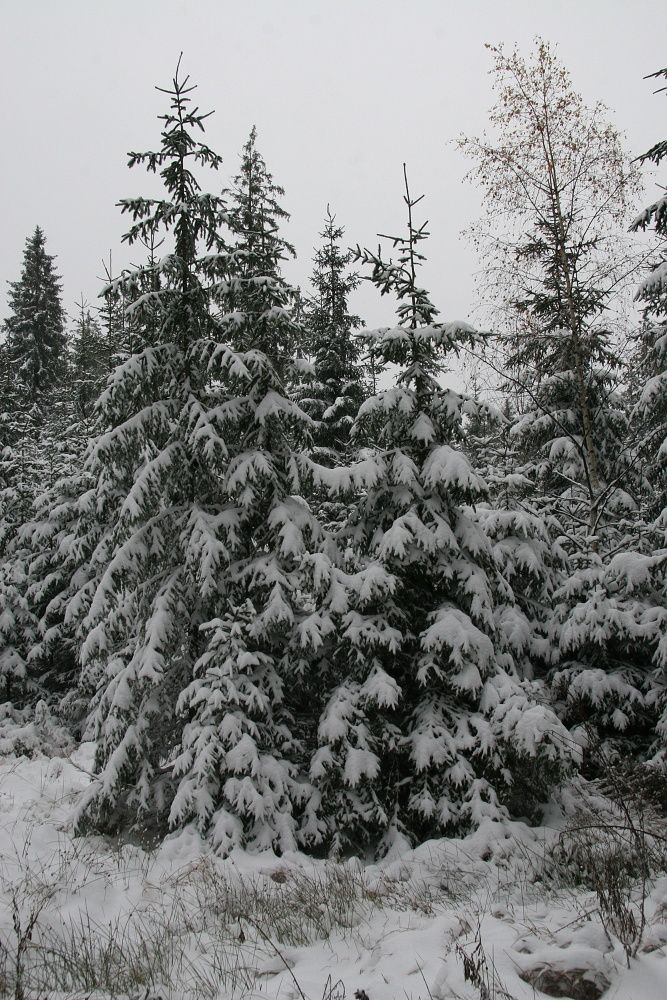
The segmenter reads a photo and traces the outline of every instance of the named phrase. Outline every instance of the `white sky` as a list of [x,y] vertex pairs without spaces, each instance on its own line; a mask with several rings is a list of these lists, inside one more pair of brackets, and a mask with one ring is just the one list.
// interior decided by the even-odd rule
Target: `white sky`
[[[558,44],[558,52],[588,104],[603,99],[635,156],[667,134],[667,102],[643,76],[667,64],[667,20],[664,0],[336,0],[25,0],[0,0],[0,78],[3,93],[0,174],[3,208],[0,244],[0,318],[6,315],[5,281],[18,278],[25,237],[41,224],[64,281],[64,304],[71,313],[81,293],[93,302],[100,286],[101,260],[111,250],[119,267],[129,258],[119,242],[127,224],[115,206],[117,199],[150,191],[143,170],[126,168],[126,151],[156,148],[166,99],[153,88],[169,84],[181,48],[202,110],[217,110],[209,122],[206,141],[225,158],[221,184],[236,172],[239,152],[253,122],[269,169],[286,190],[285,206],[293,215],[286,233],[300,256],[287,273],[294,282],[305,283],[327,201],[345,227],[348,243],[376,246],[376,235],[403,225],[402,162],[407,161],[413,193],[425,193],[423,207],[432,231],[424,280],[444,319],[473,318],[475,255],[459,233],[479,212],[478,195],[462,181],[467,165],[452,142],[461,132],[482,132],[492,98],[486,42],[518,43],[527,55],[536,34]],[[389,321],[393,310],[367,287],[354,304],[369,326]],[[655,192],[655,181],[648,177],[649,197]]]

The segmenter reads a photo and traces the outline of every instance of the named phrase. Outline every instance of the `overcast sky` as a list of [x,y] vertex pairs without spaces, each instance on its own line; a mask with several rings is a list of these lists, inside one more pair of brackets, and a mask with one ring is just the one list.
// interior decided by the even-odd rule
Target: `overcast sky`
[[[239,152],[253,122],[257,126],[259,146],[275,179],[287,189],[284,204],[293,216],[286,232],[300,258],[289,270],[291,280],[305,282],[327,201],[343,225],[350,244],[376,245],[375,234],[403,225],[402,162],[407,161],[413,192],[427,195],[422,204],[432,232],[424,278],[444,319],[473,317],[475,256],[459,233],[479,212],[478,194],[462,181],[467,165],[452,142],[461,132],[480,133],[492,101],[487,42],[517,44],[527,55],[537,34],[554,43],[588,104],[603,99],[635,156],[667,134],[667,102],[643,76],[667,64],[667,16],[664,0],[418,0],[242,0],[0,0],[0,72],[3,98],[0,173],[3,207],[0,243],[0,317],[6,316],[6,281],[18,278],[25,237],[40,224],[63,277],[64,304],[71,313],[80,294],[93,301],[100,288],[101,260],[111,248],[118,266],[128,262],[120,241],[126,225],[114,203],[147,190],[144,171],[126,168],[126,151],[156,148],[166,99],[153,88],[168,85],[181,50],[202,110],[214,109],[206,141],[224,157],[223,181],[235,174]],[[368,287],[356,304],[369,326],[389,320],[388,306]]]

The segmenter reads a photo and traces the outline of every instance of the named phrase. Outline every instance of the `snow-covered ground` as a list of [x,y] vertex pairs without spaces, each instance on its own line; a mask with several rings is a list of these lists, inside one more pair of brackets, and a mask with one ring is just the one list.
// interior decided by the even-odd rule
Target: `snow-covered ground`
[[[553,828],[530,829],[522,824],[489,824],[464,840],[433,840],[401,856],[362,866],[356,859],[338,865],[297,854],[285,856],[236,854],[224,861],[213,856],[195,832],[185,831],[150,850],[97,837],[72,837],[71,818],[79,796],[90,781],[92,746],[85,744],[67,756],[0,756],[0,938],[0,975],[7,995],[16,996],[16,969],[22,970],[24,997],[122,997],[202,998],[259,996],[305,1000],[341,1000],[363,990],[370,1000],[443,1000],[450,997],[526,1000],[552,995],[592,998],[606,985],[605,997],[621,1000],[659,1000],[667,995],[667,877],[652,881],[647,907],[648,923],[638,955],[628,970],[623,947],[603,929],[594,894],[545,880],[543,862],[557,834]],[[550,992],[534,988],[522,975]]]

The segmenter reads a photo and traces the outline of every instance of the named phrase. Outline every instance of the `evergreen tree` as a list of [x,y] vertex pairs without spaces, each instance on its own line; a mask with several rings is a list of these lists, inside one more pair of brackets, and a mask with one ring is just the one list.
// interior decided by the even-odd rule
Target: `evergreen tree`
[[67,450],[68,399],[66,339],[60,293],[60,279],[55,270],[53,257],[46,252],[44,233],[38,227],[26,242],[21,278],[10,284],[9,302],[11,314],[2,325],[5,339],[0,348],[0,606],[0,669],[5,685],[5,697],[18,705],[41,694],[40,677],[29,667],[29,658],[37,635],[38,617],[29,599],[30,564],[33,548],[25,543],[25,526],[31,522],[36,497],[58,478],[67,464],[63,454]]
[[234,210],[230,215],[236,242],[229,255],[230,271],[216,291],[220,324],[233,348],[214,348],[209,357],[209,371],[228,385],[229,399],[220,409],[230,458],[219,488],[230,504],[226,515],[232,553],[221,614],[203,626],[208,642],[178,703],[188,718],[176,771],[182,778],[170,813],[173,825],[195,819],[223,853],[238,845],[284,850],[321,840],[323,830],[316,814],[317,798],[304,775],[304,759],[312,728],[313,702],[319,697],[310,674],[335,626],[331,607],[338,593],[334,548],[303,496],[310,490],[309,433],[312,419],[289,397],[302,330],[295,317],[297,294],[279,274],[286,247],[275,226],[280,213],[271,199],[279,190],[272,182],[256,146],[254,129],[244,153],[234,192]]
[[46,252],[44,233],[38,226],[32,237],[27,239],[20,281],[10,283],[9,303],[12,313],[3,323],[4,341],[0,347],[0,554],[20,525],[28,518],[35,493],[43,488],[45,474],[52,479],[54,465],[53,440],[57,437],[65,392],[66,360],[66,340],[63,311],[60,298],[60,281],[53,264],[54,258]]
[[[664,549],[665,535],[667,410],[665,406],[667,339],[664,332],[667,303],[664,281],[665,263],[662,258],[656,261],[640,286],[638,297],[646,303],[637,353],[629,377],[634,405],[631,421],[629,465],[637,470],[632,479],[625,475],[622,485],[631,485],[642,506],[631,510],[631,522],[603,558],[593,556],[580,565],[554,596],[554,640],[558,645],[562,665],[554,676],[554,692],[561,700],[563,717],[571,723],[593,723],[602,737],[623,742],[624,750],[649,757],[663,747],[667,724],[663,681],[667,664],[667,554]],[[653,226],[662,241],[667,235],[667,202],[662,197],[632,222],[633,231]],[[667,153],[667,143],[659,143],[638,159],[659,165]],[[654,76],[666,77],[664,69]]]
[[[245,351],[260,342],[274,357],[293,357],[302,338],[301,329],[295,321],[296,291],[288,286],[281,277],[281,265],[287,258],[295,256],[294,247],[280,234],[280,224],[290,218],[277,200],[284,195],[284,189],[275,183],[257,146],[257,132],[254,126],[242,150],[240,169],[228,194],[230,203],[228,221],[235,238],[233,269],[240,280],[235,282],[225,303],[232,310],[239,309],[240,319],[235,333],[234,324],[227,324],[232,345]],[[275,353],[266,332],[269,328],[275,336],[276,326],[280,327],[279,343]],[[271,313],[267,303],[273,299],[280,288],[281,303],[272,303],[281,312]],[[253,325],[243,321],[246,312],[256,317]],[[289,344],[286,339],[289,335],[292,339]]]
[[323,245],[316,251],[311,282],[315,291],[315,297],[306,312],[308,351],[312,359],[312,371],[305,384],[302,406],[318,423],[314,433],[314,455],[322,464],[337,465],[349,458],[350,446],[350,431],[359,408],[366,395],[366,374],[361,362],[361,344],[353,332],[361,326],[360,317],[349,313],[348,298],[360,283],[357,274],[349,271],[352,252],[342,250],[340,243],[345,230],[336,223],[328,205],[325,226],[321,234]]
[[93,546],[89,545],[75,559],[73,541],[82,530],[81,499],[93,483],[83,464],[89,436],[95,428],[95,405],[108,370],[108,345],[96,319],[82,297],[68,345],[68,367],[62,382],[48,390],[48,419],[42,422],[39,438],[39,473],[29,512],[17,531],[12,556],[13,565],[22,567],[23,594],[33,618],[26,663],[27,675],[34,698],[44,699],[71,724],[80,724],[84,708],[80,702],[72,709],[78,682],[78,647],[73,629],[65,622],[65,610],[69,599],[88,578],[88,566]]
[[561,751],[552,738],[559,728],[554,716],[534,703],[516,678],[511,653],[498,639],[493,606],[499,592],[511,601],[511,593],[497,572],[491,547],[468,508],[486,496],[486,486],[461,452],[463,414],[476,411],[475,402],[440,384],[443,357],[479,340],[468,324],[438,322],[437,311],[416,278],[426,229],[412,221],[416,200],[409,195],[406,175],[407,236],[392,238],[397,261],[357,248],[356,258],[372,267],[372,279],[381,292],[397,295],[398,326],[366,335],[382,360],[400,367],[395,386],[364,402],[357,420],[383,414],[379,453],[353,469],[352,476],[364,485],[364,493],[353,509],[344,536],[358,572],[349,576],[349,609],[342,616],[342,633],[329,677],[331,694],[319,725],[319,745],[310,771],[322,795],[332,849],[418,840],[480,822],[485,815],[501,816],[515,793],[524,796],[521,811],[525,814],[559,771]]
[[69,378],[73,409],[73,417],[81,422],[83,426],[91,429],[95,405],[110,369],[109,345],[98,320],[82,297],[76,305],[78,310],[69,344],[69,361],[70,365]]
[[[79,590],[70,598],[64,621],[74,620],[82,646],[82,692],[92,696],[91,733],[96,736],[98,778],[82,808],[82,819],[106,827],[128,822],[198,823],[224,852],[237,844],[285,849],[320,836],[312,792],[298,765],[303,752],[297,729],[307,729],[307,720],[296,716],[304,701],[302,680],[312,651],[331,628],[328,615],[314,607],[321,528],[299,495],[301,474],[311,474],[306,455],[293,451],[310,421],[286,395],[296,331],[290,310],[294,291],[277,275],[283,247],[260,200],[257,215],[227,209],[225,200],[201,193],[192,166],[219,166],[219,157],[192,136],[206,117],[189,107],[191,88],[176,72],[159,152],[130,155],[130,162],[160,171],[166,195],[121,203],[135,218],[127,240],[149,240],[162,231],[174,249],[148,268],[159,268],[159,288],[133,299],[140,275],[121,276],[136,317],[149,307],[161,319],[156,338],[114,370],[99,403],[102,431],[93,439],[87,464],[96,484],[80,503],[81,528],[76,539],[80,557],[95,543]],[[240,227],[231,246],[220,236],[223,224]]]
[[21,701],[26,694],[27,658],[35,633],[36,623],[25,596],[25,563],[15,559],[16,533],[29,514],[32,501],[32,471],[36,457],[33,413],[21,413],[21,400],[17,397],[22,384],[15,379],[7,351],[0,344],[0,688],[2,701]]
[[38,405],[30,405],[24,394],[25,387],[21,380],[16,378],[8,353],[0,346],[0,558],[6,554],[17,529],[29,515],[37,480],[36,470],[39,463],[39,449],[38,445],[41,414]]
[[511,601],[498,600],[495,609],[496,624],[500,634],[511,636],[514,655],[522,676],[529,678],[542,673],[556,661],[549,627],[553,616],[553,596],[567,566],[567,556],[559,540],[560,533],[558,521],[546,511],[540,493],[521,461],[521,452],[514,434],[515,418],[510,400],[506,395],[499,410],[481,408],[469,418],[466,427],[466,445],[475,469],[481,474],[488,486],[488,499],[476,505],[475,516],[493,548],[494,560],[511,591]]
[[[620,361],[610,343],[609,331],[594,326],[580,339],[586,350],[585,381],[587,420],[592,436],[588,455],[582,445],[584,438],[582,413],[570,335],[560,324],[556,310],[551,322],[542,317],[539,337],[528,337],[510,357],[510,365],[523,389],[523,404],[513,423],[513,438],[521,450],[523,472],[535,482],[545,515],[557,518],[570,551],[576,553],[585,549],[608,551],[615,548],[623,536],[629,511],[637,509],[631,492],[637,484],[629,448],[627,410],[620,388],[622,373]],[[591,476],[591,455],[594,461],[595,475]]]
[[33,234],[26,241],[21,276],[18,281],[10,282],[9,305],[12,313],[3,323],[6,342],[6,349],[15,377],[21,379],[30,400],[54,385],[65,370],[65,318],[61,302],[61,281],[54,267],[54,257],[46,252],[46,243],[43,231],[37,226]]
[[193,88],[178,68],[168,93],[171,108],[163,116],[162,143],[157,151],[129,154],[129,166],[143,165],[162,177],[163,197],[125,199],[120,206],[133,220],[125,239],[131,245],[164,235],[170,251],[147,267],[160,269],[160,288],[148,297],[133,297],[142,273],[124,273],[115,286],[126,291],[138,321],[153,321],[156,298],[160,323],[154,342],[143,346],[112,371],[99,403],[100,430],[91,442],[87,466],[95,486],[81,500],[80,527],[72,547],[83,556],[95,540],[85,571],[85,581],[69,601],[65,617],[76,625],[82,646],[82,693],[92,698],[90,730],[97,740],[96,767],[100,775],[83,807],[82,817],[99,825],[115,825],[127,811],[131,819],[163,820],[172,795],[169,760],[178,749],[183,725],[175,707],[204,647],[200,625],[215,616],[227,553],[223,532],[226,506],[219,485],[228,455],[217,409],[224,389],[210,380],[201,345],[218,344],[218,331],[210,310],[210,285],[224,267],[224,242],[219,232],[227,211],[223,199],[201,191],[195,167],[218,169],[221,158],[197,138],[206,118],[192,103]]

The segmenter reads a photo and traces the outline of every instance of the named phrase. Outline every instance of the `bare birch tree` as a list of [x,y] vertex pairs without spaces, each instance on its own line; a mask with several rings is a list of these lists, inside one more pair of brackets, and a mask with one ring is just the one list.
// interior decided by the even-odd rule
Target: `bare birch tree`
[[490,113],[491,135],[461,138],[460,147],[475,163],[468,177],[482,187],[485,208],[483,218],[473,228],[473,237],[485,261],[484,276],[488,296],[522,317],[506,339],[505,366],[537,417],[542,455],[548,455],[555,438],[563,486],[577,484],[586,497],[585,527],[589,536],[596,535],[601,511],[613,491],[617,475],[605,461],[605,447],[617,457],[624,451],[617,419],[611,419],[611,442],[598,426],[606,403],[615,395],[614,370],[619,365],[611,334],[613,304],[638,264],[636,248],[624,232],[639,185],[639,175],[624,152],[619,132],[609,123],[604,105],[586,106],[551,47],[539,38],[530,59],[489,45],[494,61],[492,72],[496,101]]

